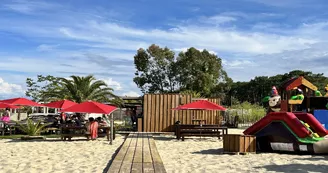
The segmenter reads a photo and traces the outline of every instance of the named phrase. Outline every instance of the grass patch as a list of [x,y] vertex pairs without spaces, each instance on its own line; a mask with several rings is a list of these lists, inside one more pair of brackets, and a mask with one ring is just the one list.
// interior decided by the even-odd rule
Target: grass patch
[[[0,136],[0,139],[19,139],[24,136],[27,136],[25,135],[11,135],[5,136],[7,135],[3,136]],[[40,136],[45,136],[47,138],[60,138],[60,135],[54,134],[50,134],[52,135],[42,135]]]

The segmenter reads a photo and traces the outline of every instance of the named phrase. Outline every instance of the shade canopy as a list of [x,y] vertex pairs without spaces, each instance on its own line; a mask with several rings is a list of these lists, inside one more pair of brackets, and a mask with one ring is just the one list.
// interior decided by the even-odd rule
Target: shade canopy
[[1,100],[0,101],[0,102],[9,104],[14,105],[32,106],[42,107],[44,106],[28,99],[24,98],[11,98],[13,99]]
[[69,100],[59,100],[61,101],[56,101],[45,104],[42,104],[47,107],[54,108],[64,109],[68,108],[77,104],[77,103],[74,102]]
[[179,106],[173,109],[174,110],[219,110],[224,111],[227,109],[225,108],[224,107],[212,102],[205,100],[200,100],[198,101],[193,102],[183,105]]
[[11,105],[12,104],[2,103],[0,101],[0,109],[6,108],[15,109],[19,108],[19,106]]
[[117,109],[117,107],[103,104],[98,102],[91,101],[87,101],[79,104],[77,104],[66,109],[62,110],[62,112],[70,112],[87,113],[96,113],[105,114],[109,114],[115,110]]

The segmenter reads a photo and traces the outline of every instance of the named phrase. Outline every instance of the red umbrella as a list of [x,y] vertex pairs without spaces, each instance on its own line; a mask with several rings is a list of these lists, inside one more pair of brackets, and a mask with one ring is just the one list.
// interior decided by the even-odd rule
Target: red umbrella
[[88,113],[96,113],[105,114],[109,114],[114,111],[114,110],[118,108],[114,106],[111,106],[96,102],[92,101],[85,101],[87,102],[82,102],[84,103],[77,104],[66,109],[62,110],[62,112],[71,112]]
[[205,100],[200,100],[198,101],[193,102],[183,105],[179,106],[173,109],[176,110],[219,110],[224,111],[227,109],[225,108],[224,107],[209,101]]
[[0,101],[1,102],[14,105],[32,106],[35,106],[42,107],[44,106],[28,99],[24,98],[11,98],[13,99],[1,100]]
[[57,108],[64,109],[68,108],[77,104],[77,103],[74,102],[69,100],[59,100],[61,101],[56,101],[45,104],[43,104],[44,106],[52,108]]
[[[113,112],[113,111],[117,109],[117,107],[113,106],[111,106],[96,102],[92,101],[85,101],[87,102],[80,103],[63,110],[61,111],[64,112],[71,112],[88,113],[92,113],[109,114]],[[111,114],[111,123],[110,128],[111,126],[110,133],[110,144],[112,144],[113,138],[114,129],[113,128],[114,125],[113,120],[113,114]]]
[[19,106],[11,105],[12,104],[2,103],[0,101],[0,109],[5,108],[15,109],[19,108]]

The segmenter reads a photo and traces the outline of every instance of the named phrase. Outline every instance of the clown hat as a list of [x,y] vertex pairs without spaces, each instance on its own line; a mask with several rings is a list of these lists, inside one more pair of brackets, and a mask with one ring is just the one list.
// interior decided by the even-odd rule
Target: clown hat
[[277,96],[278,94],[278,92],[275,86],[272,87],[271,95],[273,96]]

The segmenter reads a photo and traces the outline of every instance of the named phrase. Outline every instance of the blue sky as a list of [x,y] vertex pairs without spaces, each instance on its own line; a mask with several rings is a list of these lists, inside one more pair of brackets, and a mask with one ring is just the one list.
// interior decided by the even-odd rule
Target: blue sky
[[24,96],[26,77],[35,77],[39,74],[67,77],[71,75],[81,75],[94,74],[98,79],[102,79],[115,89],[115,93],[119,95],[136,95],[140,94],[139,90],[132,81],[134,70],[133,58],[138,48],[146,48],[153,43],[170,48],[178,52],[190,47],[209,50],[223,59],[223,65],[230,77],[237,81],[247,81],[259,75],[273,75],[287,72],[294,69],[311,70],[317,73],[326,73],[328,49],[326,48],[328,37],[328,14],[327,10],[328,4],[325,0],[206,0],[199,1],[179,0],[156,1],[152,0],[99,0],[95,1],[85,0],[60,0],[52,1],[30,0],[2,0],[0,6],[0,97]]

